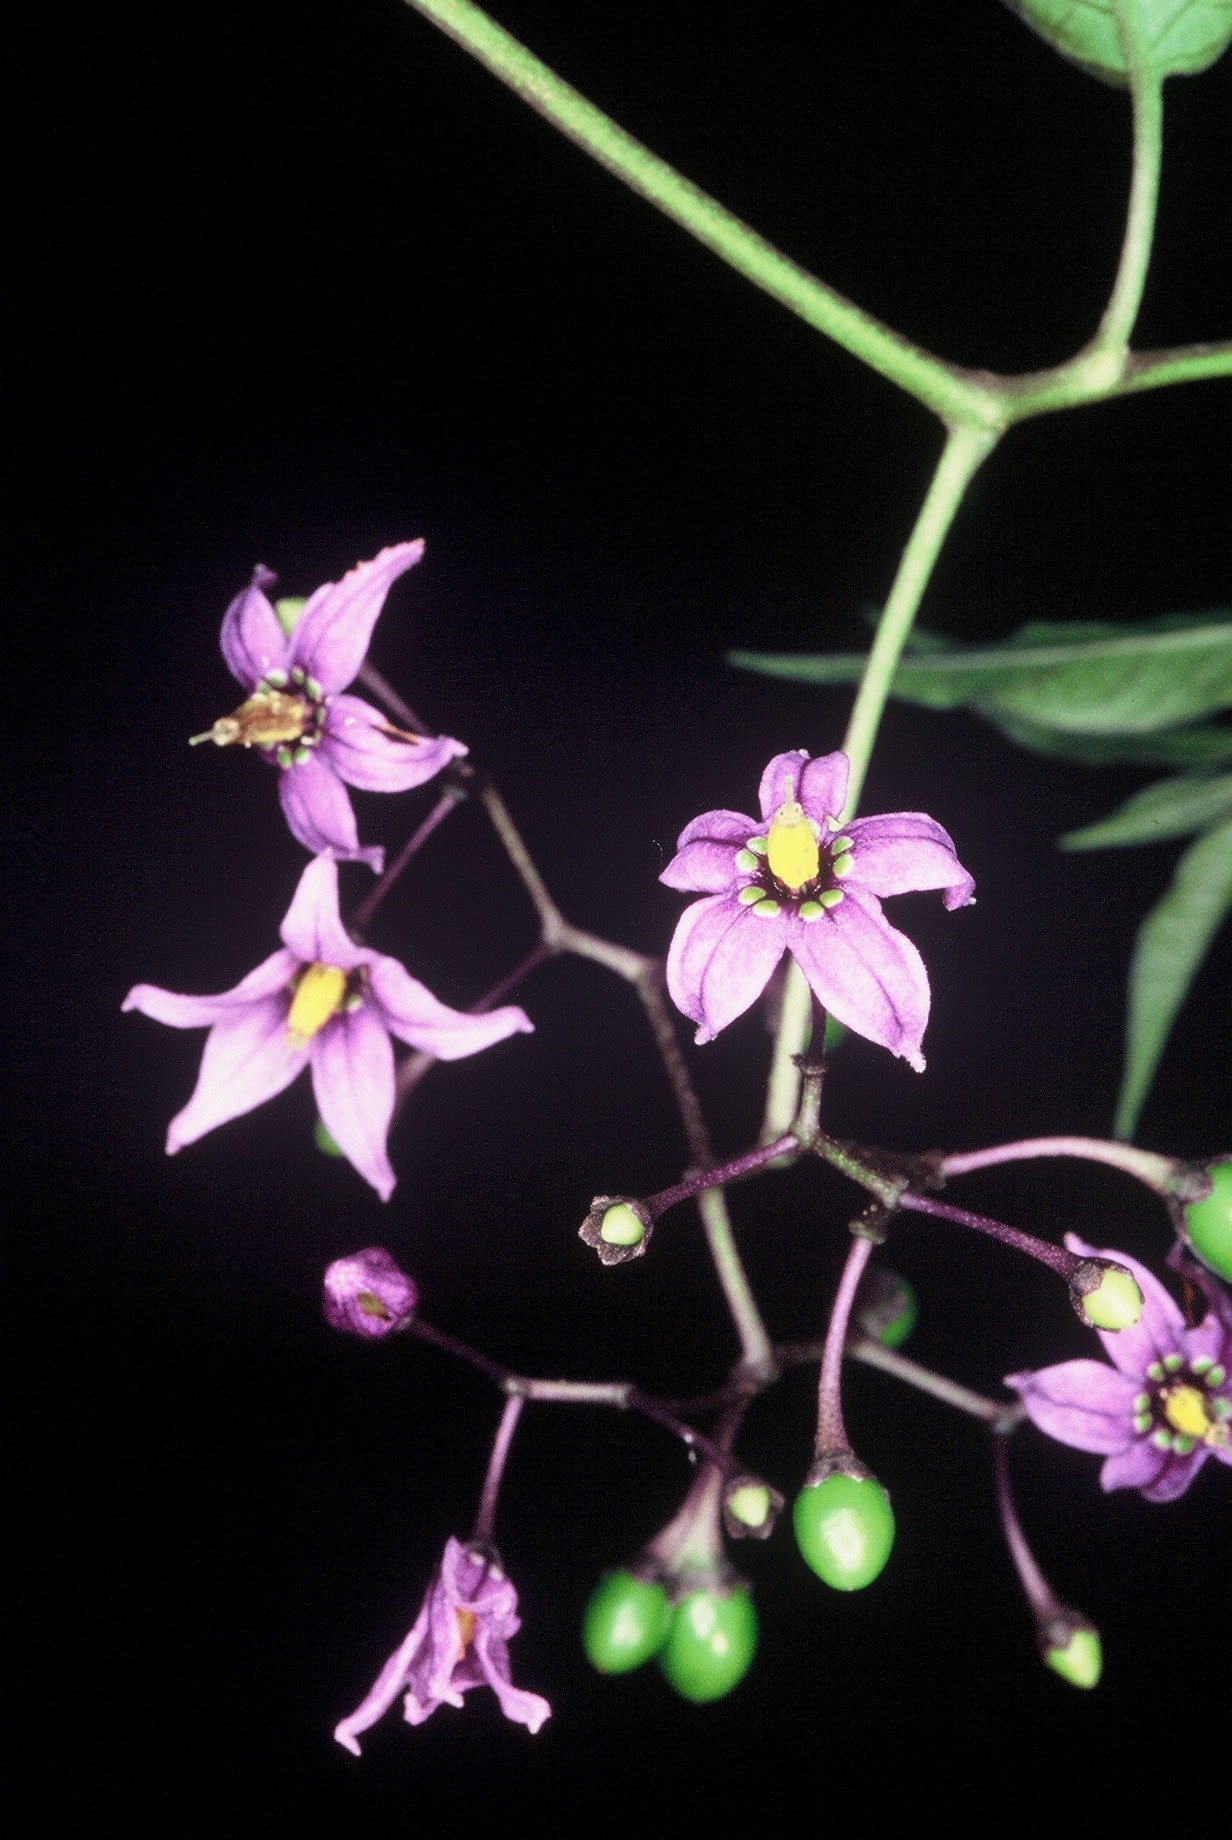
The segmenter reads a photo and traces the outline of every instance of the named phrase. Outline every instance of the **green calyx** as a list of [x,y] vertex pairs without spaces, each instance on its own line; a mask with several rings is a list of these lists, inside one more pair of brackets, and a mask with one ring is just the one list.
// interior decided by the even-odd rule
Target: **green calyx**
[[888,1560],[895,1536],[894,1516],[887,1493],[875,1478],[854,1476],[837,1471],[801,1490],[794,1503],[793,1520],[798,1547],[807,1564],[822,1580],[836,1590],[851,1591],[864,1588],[877,1577]]
[[621,1202],[607,1209],[599,1226],[599,1237],[608,1245],[619,1247],[637,1246],[645,1236],[645,1226],[628,1204]]
[[672,1622],[672,1610],[662,1584],[643,1581],[627,1571],[617,1571],[606,1576],[596,1588],[586,1606],[582,1631],[583,1649],[592,1666],[603,1674],[617,1674],[633,1671],[662,1650]]
[[343,1158],[345,1154],[335,1141],[322,1119],[318,1116],[313,1129],[313,1141],[316,1148],[325,1155],[335,1158]]
[[699,1705],[724,1697],[740,1683],[752,1663],[758,1641],[758,1620],[749,1592],[737,1587],[726,1593],[715,1590],[696,1590],[676,1605],[667,1639],[660,1653],[660,1666],[669,1684],[683,1697]]
[[1044,1659],[1047,1666],[1070,1684],[1078,1688],[1091,1689],[1098,1683],[1102,1673],[1102,1644],[1098,1631],[1086,1625],[1072,1630],[1065,1643],[1045,1647]]
[[1089,1326],[1107,1332],[1114,1332],[1136,1325],[1142,1316],[1143,1300],[1141,1292],[1131,1273],[1110,1265],[1104,1267],[1097,1283],[1090,1289],[1083,1292],[1080,1299],[1080,1313]]
[[1211,1164],[1206,1171],[1212,1183],[1210,1194],[1201,1200],[1189,1204],[1184,1211],[1187,1238],[1194,1252],[1208,1267],[1226,1280],[1232,1281],[1232,1160]]

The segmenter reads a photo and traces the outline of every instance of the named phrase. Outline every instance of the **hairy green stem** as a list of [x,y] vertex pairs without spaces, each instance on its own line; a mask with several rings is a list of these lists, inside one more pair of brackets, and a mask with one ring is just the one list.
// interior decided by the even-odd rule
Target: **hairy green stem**
[[1136,6],[1113,0],[1118,32],[1127,63],[1133,111],[1133,165],[1129,203],[1119,265],[1113,289],[1091,349],[1124,358],[1140,305],[1153,244],[1162,152],[1162,73],[1152,66],[1145,53],[1144,32]]

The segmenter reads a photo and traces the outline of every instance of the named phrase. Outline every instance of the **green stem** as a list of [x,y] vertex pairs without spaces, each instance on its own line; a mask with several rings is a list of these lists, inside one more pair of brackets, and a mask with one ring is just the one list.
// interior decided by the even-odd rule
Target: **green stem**
[[406,0],[563,134],[761,290],[946,419],[1000,423],[999,399],[983,383],[918,347],[806,271],[628,133],[551,70],[470,0]]
[[1119,266],[1111,295],[1091,349],[1124,357],[1139,309],[1151,255],[1158,198],[1162,145],[1162,76],[1145,55],[1144,33],[1136,5],[1113,0],[1118,32],[1128,68],[1133,110],[1133,166],[1129,204]]
[[[940,550],[972,477],[996,444],[998,434],[986,427],[963,424],[952,427],[894,580],[855,699],[842,749],[850,761],[848,795],[842,818],[854,816],[872,749],[901,655]],[[768,1088],[763,1141],[779,1138],[789,1127],[799,1104],[800,1074],[794,1058],[802,1052],[810,1012],[804,976],[794,961],[789,969]]]

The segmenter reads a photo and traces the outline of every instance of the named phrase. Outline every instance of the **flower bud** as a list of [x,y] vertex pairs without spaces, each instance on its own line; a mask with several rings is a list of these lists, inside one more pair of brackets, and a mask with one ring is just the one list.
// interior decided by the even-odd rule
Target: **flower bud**
[[653,1226],[652,1217],[640,1202],[623,1197],[599,1196],[593,1202],[589,1213],[578,1233],[584,1242],[594,1248],[605,1265],[622,1263],[644,1254]]
[[1137,1325],[1144,1307],[1142,1293],[1132,1274],[1122,1266],[1107,1260],[1084,1260],[1075,1270],[1070,1281],[1070,1295],[1076,1312],[1086,1325],[1108,1333]]
[[901,1275],[884,1266],[869,1265],[857,1290],[854,1311],[855,1320],[863,1334],[889,1348],[897,1348],[907,1340],[918,1318],[918,1303],[913,1289]]
[[725,1527],[729,1537],[765,1539],[770,1535],[784,1504],[784,1497],[759,1478],[746,1474],[731,1478],[725,1487],[722,1506]]
[[793,1519],[799,1551],[812,1570],[833,1589],[848,1591],[864,1588],[878,1576],[889,1557],[895,1534],[895,1522],[888,1495],[876,1479],[852,1460],[824,1459],[815,1466],[794,1504]]
[[1205,1172],[1210,1182],[1210,1192],[1203,1198],[1190,1203],[1183,1209],[1186,1237],[1195,1254],[1212,1270],[1226,1280],[1232,1281],[1232,1160],[1223,1160],[1208,1165]]
[[701,1589],[691,1592],[676,1606],[665,1646],[660,1653],[660,1665],[667,1681],[679,1695],[697,1704],[722,1698],[736,1687],[750,1668],[758,1641],[758,1617],[748,1591],[735,1586],[729,1590]]
[[616,1674],[632,1671],[660,1652],[666,1642],[672,1620],[672,1610],[662,1583],[640,1579],[630,1571],[620,1569],[606,1576],[594,1590],[584,1613],[582,1637],[584,1651],[592,1666],[601,1673]]
[[400,1269],[386,1249],[375,1247],[333,1262],[326,1271],[324,1283],[324,1310],[327,1321],[335,1328],[368,1337],[381,1337],[403,1326],[413,1312],[417,1299],[417,1289],[412,1279]]
[[1041,1656],[1047,1666],[1070,1684],[1078,1688],[1089,1689],[1097,1685],[1102,1673],[1102,1645],[1098,1628],[1075,1612],[1066,1612],[1041,1624],[1038,1635]]

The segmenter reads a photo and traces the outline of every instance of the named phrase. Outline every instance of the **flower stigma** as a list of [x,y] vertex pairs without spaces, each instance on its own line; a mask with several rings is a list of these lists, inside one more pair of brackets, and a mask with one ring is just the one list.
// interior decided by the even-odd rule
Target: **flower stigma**
[[296,1048],[305,1046],[342,1007],[347,993],[348,974],[340,968],[314,961],[305,967],[295,990],[287,1020],[287,1033],[290,1043]]
[[459,1626],[461,1641],[461,1654],[464,1656],[473,1639],[476,1621],[476,1613],[458,1606],[455,1610],[455,1615]]
[[789,777],[784,783],[785,798],[775,813],[770,825],[767,843],[767,860],[772,873],[790,892],[797,893],[817,878],[820,868],[820,854],[816,834],[800,803],[794,798]]

